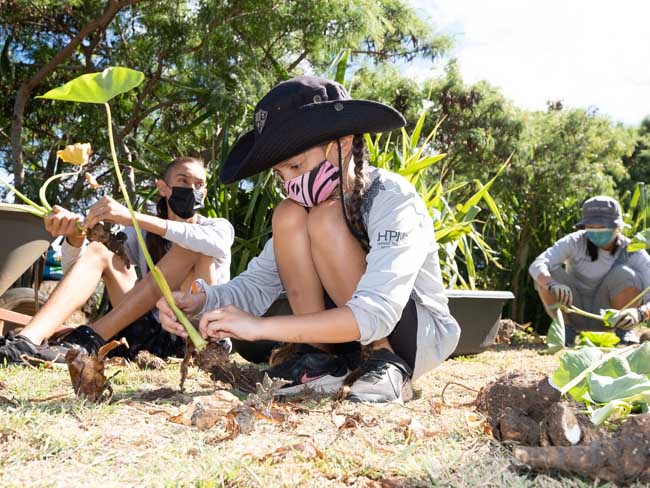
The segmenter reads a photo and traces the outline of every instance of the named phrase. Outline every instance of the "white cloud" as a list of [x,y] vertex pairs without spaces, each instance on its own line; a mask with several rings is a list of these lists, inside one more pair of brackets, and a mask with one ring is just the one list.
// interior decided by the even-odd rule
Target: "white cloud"
[[[452,36],[456,44],[450,56],[457,58],[464,79],[469,83],[484,79],[501,88],[502,92],[519,106],[530,109],[545,109],[547,100],[561,100],[570,107],[594,106],[614,119],[630,124],[638,124],[643,117],[650,114],[650,37],[646,28],[650,15],[650,3],[642,0],[625,0],[616,3],[600,0],[548,0],[544,1],[500,0],[483,1],[461,0],[410,0],[418,12],[427,17],[437,31]],[[430,66],[420,63],[409,70],[414,76],[427,75]]]

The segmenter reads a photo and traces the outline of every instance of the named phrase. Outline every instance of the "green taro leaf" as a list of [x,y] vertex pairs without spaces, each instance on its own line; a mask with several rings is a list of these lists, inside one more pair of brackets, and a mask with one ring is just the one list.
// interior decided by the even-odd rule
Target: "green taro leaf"
[[141,84],[144,79],[144,74],[138,71],[122,67],[110,67],[98,73],[84,74],[70,81],[61,87],[55,88],[36,98],[41,98],[86,103],[95,103],[99,104],[107,102],[118,95],[127,92]]
[[615,317],[619,312],[619,310],[613,309],[601,309],[600,314],[603,318],[603,322],[604,326],[609,327],[613,327],[613,320]]
[[640,374],[650,374],[650,342],[644,342],[642,345],[627,356],[627,360],[630,367],[631,371]]
[[565,328],[562,311],[558,309],[557,312],[557,318],[552,321],[547,334],[547,352],[554,353],[564,348],[565,344]]
[[632,405],[629,403],[622,400],[612,400],[604,406],[593,411],[590,418],[595,425],[600,425],[608,420],[620,420],[626,418],[630,413],[632,409]]
[[631,372],[630,366],[627,359],[617,356],[611,358],[604,363],[599,367],[593,371],[593,374],[615,378],[623,376]]
[[[603,354],[600,349],[593,347],[582,347],[582,348],[568,351],[560,357],[560,367],[553,373],[552,377],[553,383],[556,387],[561,388],[594,363],[598,361],[602,358]],[[579,401],[588,389],[586,381],[583,381],[568,392],[575,400]]]
[[620,342],[620,338],[616,334],[609,332],[582,331],[579,335],[581,342],[589,341],[593,346],[607,348],[611,348]]
[[603,376],[593,373],[589,375],[588,382],[590,390],[590,394],[593,400],[600,403],[606,403],[615,400],[623,400],[630,397],[646,393],[650,393],[650,378],[644,375],[632,372],[617,378],[613,378],[609,376]]

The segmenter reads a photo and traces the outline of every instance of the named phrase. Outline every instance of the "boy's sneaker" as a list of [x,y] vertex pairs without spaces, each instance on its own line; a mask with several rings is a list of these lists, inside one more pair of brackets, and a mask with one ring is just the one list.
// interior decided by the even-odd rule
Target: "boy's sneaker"
[[410,401],[413,396],[411,381],[411,369],[399,356],[386,349],[372,350],[370,354],[359,366],[361,376],[352,384],[347,399],[353,402],[365,402],[384,403],[393,402],[402,403]]
[[105,340],[91,328],[85,325],[81,325],[68,334],[58,339],[50,345],[50,349],[62,355],[64,359],[68,350],[74,347],[80,348],[84,352],[89,355],[96,355],[101,347],[106,344]]
[[332,355],[307,345],[302,345],[285,361],[270,368],[266,371],[270,378],[281,378],[291,382],[278,391],[278,395],[284,395],[288,396],[302,393],[306,391],[325,394],[331,394],[337,392],[343,385],[345,379],[349,373],[346,362],[337,356]]
[[0,367],[12,364],[22,364],[29,363],[29,358],[34,358],[46,361],[56,361],[63,362],[63,357],[57,352],[46,346],[35,345],[30,339],[21,335],[14,335],[10,333],[5,337],[0,337]]

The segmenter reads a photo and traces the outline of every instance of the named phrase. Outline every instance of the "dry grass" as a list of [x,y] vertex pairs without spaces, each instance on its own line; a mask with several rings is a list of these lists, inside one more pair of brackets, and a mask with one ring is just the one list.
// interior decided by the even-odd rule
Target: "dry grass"
[[[516,464],[509,452],[486,435],[480,426],[467,424],[469,408],[439,407],[442,389],[448,382],[458,382],[476,390],[489,380],[505,372],[526,370],[547,373],[555,368],[558,358],[541,355],[533,349],[493,350],[474,357],[452,359],[417,383],[418,398],[405,406],[391,405],[382,407],[324,400],[303,401],[288,420],[278,424],[257,420],[253,432],[222,442],[223,432],[219,428],[203,431],[169,422],[168,418],[193,396],[208,394],[215,388],[207,376],[192,367],[185,394],[152,401],[141,399],[142,392],[162,387],[176,388],[179,376],[177,364],[160,371],[142,371],[133,366],[125,366],[114,381],[115,396],[111,404],[93,405],[74,399],[66,369],[36,371],[25,368],[0,369],[0,395],[13,401],[0,400],[0,486],[86,486],[100,482],[105,486],[451,486],[457,487],[494,486],[593,486],[592,482],[551,473],[534,474]],[[458,403],[471,401],[476,394],[458,387],[449,387],[446,401]],[[323,455],[314,455],[313,449],[274,453],[275,449],[298,444],[314,445]],[[425,429],[425,435],[413,435],[405,425],[416,418]],[[350,427],[338,430],[333,416],[351,415]],[[34,401],[66,392],[66,397],[44,401]]]

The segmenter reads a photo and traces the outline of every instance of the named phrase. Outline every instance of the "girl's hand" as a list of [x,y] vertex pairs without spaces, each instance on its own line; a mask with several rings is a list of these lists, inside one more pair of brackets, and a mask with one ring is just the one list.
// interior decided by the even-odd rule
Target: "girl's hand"
[[248,341],[253,341],[260,340],[260,327],[262,319],[246,312],[242,311],[233,305],[227,306],[204,313],[200,321],[199,330],[204,338],[210,338],[214,340],[220,340],[226,338],[233,338]]
[[[159,319],[164,330],[181,337],[186,338],[187,334],[182,324],[177,319],[173,311],[164,297],[161,297],[156,305],[159,311]],[[204,293],[190,294],[186,294],[182,292],[173,292],[174,299],[177,305],[190,319],[201,311],[205,303],[206,296]]]
[[105,196],[94,204],[90,209],[84,223],[84,227],[91,228],[96,224],[101,221],[127,226],[132,225],[132,223],[129,212],[127,207],[119,203],[109,196]]

